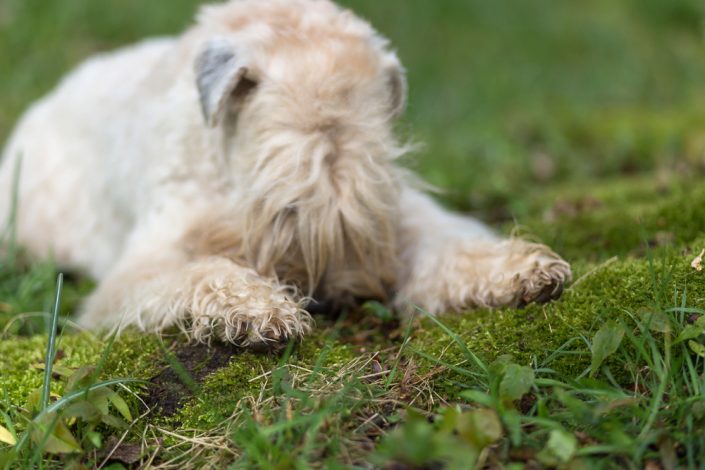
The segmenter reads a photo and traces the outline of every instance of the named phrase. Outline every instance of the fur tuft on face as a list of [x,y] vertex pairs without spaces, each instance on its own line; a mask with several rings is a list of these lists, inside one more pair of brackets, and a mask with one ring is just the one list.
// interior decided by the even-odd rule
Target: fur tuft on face
[[200,224],[201,229],[190,236],[194,254],[224,255],[251,265],[260,273],[295,285],[308,295],[324,298],[334,294],[336,300],[345,302],[356,297],[385,298],[396,279],[397,240],[400,187],[408,176],[393,163],[395,159],[408,150],[383,134],[378,141],[362,143],[356,139],[344,140],[319,132],[306,135],[285,135],[278,132],[279,139],[264,139],[255,146],[259,151],[251,165],[239,172],[237,207],[227,208],[228,219],[218,215]]
[[330,136],[314,135],[300,137],[284,146],[264,146],[253,171],[247,173],[248,183],[242,198],[243,232],[245,237],[243,247],[249,261],[261,272],[275,272],[279,277],[296,281],[310,294],[319,287],[324,291],[315,293],[325,296],[326,291],[347,292],[358,295],[384,296],[387,285],[393,282],[400,177],[392,163],[392,158],[402,152],[402,148],[386,147],[384,141],[378,142],[380,159],[369,154],[370,146],[359,149],[347,149],[335,143]]

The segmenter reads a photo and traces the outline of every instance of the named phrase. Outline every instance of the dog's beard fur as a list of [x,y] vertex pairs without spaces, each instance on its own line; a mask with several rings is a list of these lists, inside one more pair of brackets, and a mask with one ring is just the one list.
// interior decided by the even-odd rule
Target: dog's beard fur
[[[253,267],[262,275],[277,277],[280,281],[297,287],[303,294],[339,304],[350,302],[359,297],[386,299],[395,283],[397,272],[397,239],[400,185],[409,176],[393,162],[408,150],[408,146],[399,145],[387,128],[368,123],[353,130],[323,124],[308,132],[297,130],[269,132],[242,128],[236,135],[254,149],[227,150],[234,160],[231,165],[239,190],[237,207],[229,209],[227,223],[219,219],[206,223],[198,238],[196,251],[222,254]],[[237,160],[238,155],[254,155],[246,161]]]

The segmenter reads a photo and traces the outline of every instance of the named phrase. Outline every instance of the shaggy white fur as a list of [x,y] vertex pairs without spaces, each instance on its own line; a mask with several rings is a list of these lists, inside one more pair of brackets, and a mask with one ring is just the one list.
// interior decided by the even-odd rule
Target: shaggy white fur
[[[413,178],[394,162],[409,149],[394,138],[392,123],[405,107],[406,83],[403,69],[387,42],[365,22],[327,0],[235,0],[202,8],[196,25],[177,38],[156,39],[91,59],[67,77],[55,91],[34,105],[20,121],[6,148],[0,171],[0,188],[10,188],[14,171],[21,160],[17,230],[18,242],[36,256],[51,256],[64,267],[82,270],[101,282],[84,306],[80,322],[91,328],[134,324],[151,331],[179,323],[201,342],[216,337],[242,345],[279,341],[304,334],[312,323],[304,308],[311,297],[343,302],[372,297],[391,301],[402,310],[415,304],[434,313],[468,308],[513,305],[556,297],[570,276],[569,265],[545,246],[498,238],[479,222],[447,212],[418,190]],[[12,195],[5,189],[0,197],[0,221],[9,215]]]

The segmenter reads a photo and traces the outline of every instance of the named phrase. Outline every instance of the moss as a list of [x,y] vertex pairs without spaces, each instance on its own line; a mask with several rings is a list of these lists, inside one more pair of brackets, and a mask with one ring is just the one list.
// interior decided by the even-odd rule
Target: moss
[[317,330],[295,347],[290,358],[275,354],[260,354],[245,352],[232,356],[227,366],[211,374],[204,380],[199,393],[186,403],[182,409],[169,421],[184,428],[207,429],[216,425],[232,415],[238,402],[249,397],[257,398],[263,386],[271,388],[271,377],[267,373],[284,363],[310,370],[318,367],[322,370],[334,373],[358,356],[353,347],[339,342],[333,338],[332,327],[324,327]]
[[[669,306],[675,292],[683,293],[687,288],[688,307],[705,308],[705,275],[690,268],[691,256],[675,249],[658,257],[652,265],[648,259],[624,258],[610,264],[596,265],[582,264],[577,267],[578,281],[566,291],[560,300],[544,305],[530,305],[524,310],[479,311],[444,318],[444,322],[466,342],[470,349],[486,361],[490,361],[500,355],[511,354],[522,364],[534,363],[554,369],[562,376],[576,377],[590,365],[589,350],[581,338],[590,339],[605,320],[618,317],[627,320],[627,312],[637,313],[641,309],[659,303],[663,306]],[[427,320],[421,329],[415,332],[412,346],[454,365],[465,358],[458,347],[438,328]],[[578,341],[567,349],[584,351],[584,355],[566,354],[557,356],[548,364],[546,359],[561,346],[574,339]],[[693,245],[705,247],[705,239],[698,239]],[[446,389],[446,384],[436,384],[441,389]]]
[[[241,352],[230,359],[228,366],[210,374],[201,386],[201,392],[186,403],[180,412],[166,421],[185,427],[205,428],[216,425],[231,414],[239,399],[258,395],[265,378],[254,380],[266,372],[270,371],[283,361],[280,354],[260,354],[252,352]],[[0,390],[4,390],[6,403],[24,407],[31,393],[41,386],[43,378],[42,366],[47,344],[47,335],[36,335],[29,337],[16,337],[0,342]],[[114,343],[104,367],[102,378],[129,377],[149,380],[165,365],[157,338],[151,335],[130,333],[122,334]],[[287,363],[310,369],[317,365],[328,370],[336,370],[356,357],[355,349],[351,346],[334,341],[332,327],[321,327],[295,348]],[[98,364],[107,343],[89,334],[65,334],[59,338],[57,365],[72,368]],[[63,393],[63,383],[55,379],[52,383],[52,391],[59,394]]]
[[230,416],[233,412],[238,402],[244,398],[257,396],[264,378],[255,380],[278,365],[278,358],[271,355],[259,355],[251,353],[244,353],[232,357],[230,363],[225,367],[209,375],[201,386],[199,393],[186,403],[182,409],[168,421],[179,427],[190,429],[207,429],[217,425]]
[[705,186],[689,179],[669,180],[660,183],[656,177],[618,181],[611,181],[595,188],[580,187],[555,189],[534,197],[526,211],[530,221],[527,225],[528,231],[553,247],[569,260],[599,261],[615,255],[643,255],[646,245],[659,249],[686,245],[705,232]]
[[[43,379],[43,370],[37,366],[44,364],[47,342],[47,335],[38,335],[30,337],[20,337],[0,341],[0,389],[5,392],[6,401],[15,405],[24,406],[30,393],[41,386]],[[155,359],[158,350],[156,341],[152,336],[125,334],[115,341],[105,363],[102,378],[128,377],[145,379],[150,377],[154,372],[156,364]],[[59,338],[57,346],[57,365],[72,368],[98,364],[107,343],[87,334],[67,334]],[[56,380],[52,381],[52,391],[62,394],[62,382]]]
[[0,342],[0,385],[8,402],[17,405],[24,406],[31,392],[41,386],[42,380],[42,371],[32,366],[42,362],[46,348],[46,337],[37,336],[30,338],[24,338],[7,340]]
[[300,365],[308,364],[313,367],[320,359],[321,363],[320,366],[330,369],[336,369],[341,367],[353,360],[358,356],[356,348],[350,345],[339,342],[337,336],[337,332],[334,326],[330,325],[330,319],[321,317],[319,320],[320,328],[299,344],[294,352],[292,359],[292,363]]

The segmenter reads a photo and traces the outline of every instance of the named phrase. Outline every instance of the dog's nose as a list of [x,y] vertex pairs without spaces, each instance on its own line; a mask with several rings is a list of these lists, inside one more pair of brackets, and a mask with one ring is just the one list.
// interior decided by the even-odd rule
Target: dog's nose
[[331,301],[319,300],[313,299],[306,307],[307,311],[312,314],[319,314],[319,315],[323,314],[330,313],[333,307]]

